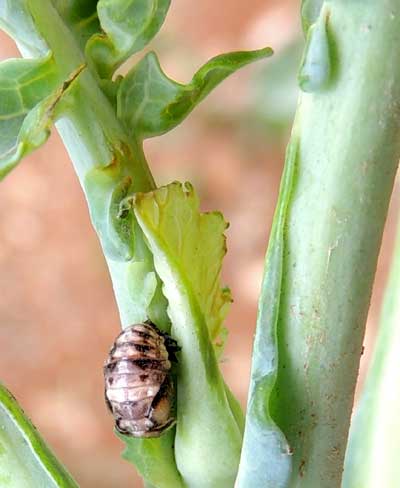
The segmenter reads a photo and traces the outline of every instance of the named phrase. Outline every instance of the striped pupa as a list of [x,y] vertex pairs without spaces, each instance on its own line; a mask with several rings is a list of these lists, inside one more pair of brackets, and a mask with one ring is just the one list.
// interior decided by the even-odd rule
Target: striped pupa
[[116,339],[104,366],[105,390],[105,397],[107,405],[114,417],[116,429],[123,434],[136,437],[157,437],[175,423],[173,412],[174,385],[170,375],[171,361],[176,361],[175,353],[180,349],[174,339],[162,332],[151,321],[132,325],[123,330]]

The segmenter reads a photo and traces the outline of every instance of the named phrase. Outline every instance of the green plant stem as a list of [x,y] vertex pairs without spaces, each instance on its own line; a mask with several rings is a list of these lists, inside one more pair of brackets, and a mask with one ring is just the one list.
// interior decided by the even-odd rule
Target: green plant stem
[[[75,82],[73,96],[67,97],[62,104],[61,116],[56,125],[71,158],[82,186],[85,190],[85,179],[90,171],[97,168],[106,168],[118,163],[123,164],[124,174],[131,176],[133,190],[146,192],[154,188],[155,184],[141,148],[126,133],[116,117],[114,109],[98,85],[98,81],[87,67]],[[31,0],[30,7],[36,25],[51,50],[58,65],[63,67],[61,73],[66,78],[75,70],[85,62],[84,58],[73,37],[50,2],[41,0]],[[123,326],[132,323],[132,316],[128,292],[121,278],[130,262],[118,262],[106,256]],[[101,244],[105,247],[102,236],[99,236]]]
[[[323,77],[318,71],[319,83],[310,83],[313,92],[301,94],[292,137],[299,141],[296,162],[296,174],[287,214],[283,260],[283,280],[280,292],[278,331],[279,362],[278,375],[271,403],[272,417],[285,434],[293,451],[293,469],[289,487],[332,488],[340,486],[343,462],[365,325],[382,233],[400,152],[400,71],[398,63],[400,48],[400,3],[396,0],[359,2],[344,0],[325,1],[320,14],[326,19],[327,48],[317,52],[317,56],[328,55],[329,59],[317,60],[326,72]],[[323,29],[319,29],[318,35],[323,35]]]
[[400,484],[400,466],[398,460],[398,441],[400,434],[399,414],[400,410],[400,388],[398,379],[400,367],[400,226],[399,226],[390,278],[386,290],[379,331],[372,360],[365,385],[351,425],[348,448],[347,446],[343,484],[343,488],[372,488],[379,486],[394,488]]

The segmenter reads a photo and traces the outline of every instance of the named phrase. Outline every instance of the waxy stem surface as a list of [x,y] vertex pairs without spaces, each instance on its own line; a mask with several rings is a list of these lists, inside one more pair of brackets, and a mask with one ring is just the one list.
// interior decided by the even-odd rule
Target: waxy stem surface
[[279,317],[277,325],[279,356],[278,374],[271,401],[272,417],[285,434],[293,452],[293,468],[289,486],[299,488],[332,488],[340,486],[349,425],[367,315],[383,229],[400,153],[400,72],[398,60],[400,49],[400,5],[397,0],[365,1],[332,0],[324,3],[320,13],[319,26],[310,33],[319,37],[308,41],[308,50],[312,47],[302,81],[307,92],[301,94],[293,132],[293,140],[297,143],[296,171],[286,218],[283,259],[283,280],[280,292]]

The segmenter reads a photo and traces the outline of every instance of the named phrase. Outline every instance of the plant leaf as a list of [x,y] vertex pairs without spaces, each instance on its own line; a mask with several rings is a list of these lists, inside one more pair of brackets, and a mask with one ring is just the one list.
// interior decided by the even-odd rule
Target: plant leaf
[[0,176],[4,176],[8,171],[18,163],[21,158],[43,143],[47,139],[49,131],[50,115],[49,108],[54,101],[51,96],[56,90],[58,82],[58,75],[56,66],[52,57],[48,55],[46,58],[34,60],[24,59],[12,59],[0,63]]
[[13,38],[22,54],[28,57],[41,57],[47,55],[49,50],[44,40],[37,29],[30,12],[28,0],[2,0],[0,3],[0,28]]
[[0,142],[0,177],[4,177],[22,158],[43,144],[47,139],[50,133],[50,126],[55,116],[56,106],[85,67],[84,65],[80,66],[64,81],[60,81],[58,71],[50,54],[47,58],[35,60],[23,59],[10,60],[0,63],[0,125],[1,129]]
[[185,484],[191,487],[225,488],[234,484],[241,444],[240,413],[231,395],[227,393],[217,362],[215,352],[210,338],[216,336],[220,330],[230,299],[220,286],[220,275],[222,259],[226,251],[224,232],[227,226],[221,214],[217,212],[203,214],[199,212],[199,200],[190,184],[173,183],[149,193],[135,195],[134,212],[153,255],[155,268],[163,283],[163,291],[168,301],[168,313],[172,323],[171,332],[182,348],[179,359],[178,384],[177,431],[175,442],[175,456],[177,465]]
[[[192,291],[205,318],[209,335],[212,341],[216,339],[220,332],[231,301],[230,289],[220,287],[220,276],[223,256],[226,252],[226,240],[223,233],[228,226],[220,212],[212,212],[203,214],[199,212],[199,199],[192,186],[188,183],[183,184],[176,182],[147,194],[138,194],[135,198],[135,210],[140,225],[145,235],[144,222],[150,225],[156,226],[156,233],[165,240],[168,252],[178,260],[183,272],[188,273]],[[196,255],[196,264],[192,261]]]
[[38,487],[55,488],[59,487],[66,488],[77,488],[78,486],[64,467],[56,458],[43,439],[19,406],[15,399],[5,387],[0,384],[0,454],[1,458],[0,469],[0,486],[10,488],[25,488]]
[[89,41],[87,47],[87,56],[92,59],[101,78],[110,78],[114,72],[128,57],[144,48],[157,33],[164,21],[170,5],[170,0],[99,0],[97,6],[98,15],[104,34],[94,35]]
[[269,47],[255,51],[234,52],[214,57],[198,70],[189,84],[185,85],[176,82],[167,77],[161,69],[157,56],[152,52],[148,53],[127,75],[122,81],[119,88],[117,102],[118,116],[129,132],[139,138],[148,138],[163,134],[177,126],[206,96],[210,91],[231,74],[240,68],[252,62],[272,55],[272,51]]
[[277,335],[277,326],[280,309],[284,247],[284,232],[288,207],[294,180],[297,150],[297,143],[293,140],[289,146],[281,188],[267,253],[261,294],[259,304],[256,333],[253,347],[252,366],[244,438],[237,482],[237,488],[246,488],[250,486],[259,486],[265,488],[286,488],[290,479],[291,467],[290,448],[284,436],[272,419],[269,407],[271,395],[277,376],[278,358]]

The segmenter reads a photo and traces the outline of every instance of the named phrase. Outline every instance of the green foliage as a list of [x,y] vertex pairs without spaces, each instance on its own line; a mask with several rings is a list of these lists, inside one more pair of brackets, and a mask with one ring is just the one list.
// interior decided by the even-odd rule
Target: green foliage
[[164,21],[170,5],[170,0],[99,0],[97,4],[97,10],[103,32],[92,37],[87,45],[87,56],[93,60],[101,78],[110,78],[116,69],[131,55],[143,49],[157,33]]
[[[202,312],[210,340],[215,340],[220,333],[223,321],[227,313],[231,299],[229,290],[220,286],[220,275],[223,257],[226,252],[226,246],[224,232],[227,228],[227,224],[219,212],[214,212],[202,214],[199,210],[199,198],[189,183],[181,184],[177,182],[145,194],[136,194],[133,201],[134,211],[156,262],[160,249],[154,247],[150,239],[149,232],[159,242],[167,256],[166,261],[179,267],[180,278],[179,282],[184,282],[189,287],[192,299],[196,298],[197,306]],[[162,279],[165,288],[167,285],[166,280]]]
[[30,488],[35,487],[58,488],[77,488],[78,486],[66,470],[57,460],[36,429],[25,415],[13,396],[4,386],[0,384],[0,486],[4,488]]
[[186,484],[190,487],[222,488],[234,485],[241,443],[241,429],[230,406],[223,380],[219,371],[211,338],[217,337],[231,297],[220,285],[220,275],[222,259],[226,251],[224,232],[227,225],[220,213],[200,214],[198,198],[190,184],[172,183],[153,192],[135,195],[134,212],[146,238],[154,259],[155,268],[163,283],[163,291],[169,303],[168,310],[172,325],[171,332],[182,348],[179,359],[178,383],[177,428],[175,443],[175,456],[178,468]]
[[0,63],[0,176],[4,176],[24,156],[43,143],[48,137],[51,113],[54,102],[54,95],[58,80],[57,70],[52,56],[40,59],[34,60],[11,59]]
[[157,136],[169,131],[178,125],[213,88],[238,69],[252,62],[273,55],[270,47],[256,51],[246,52],[235,52],[218,56],[207,62],[194,76],[191,82],[185,86],[168,78],[162,71],[155,53],[150,52],[135,66],[121,82],[118,92],[118,115],[129,133],[140,138],[145,138]]

